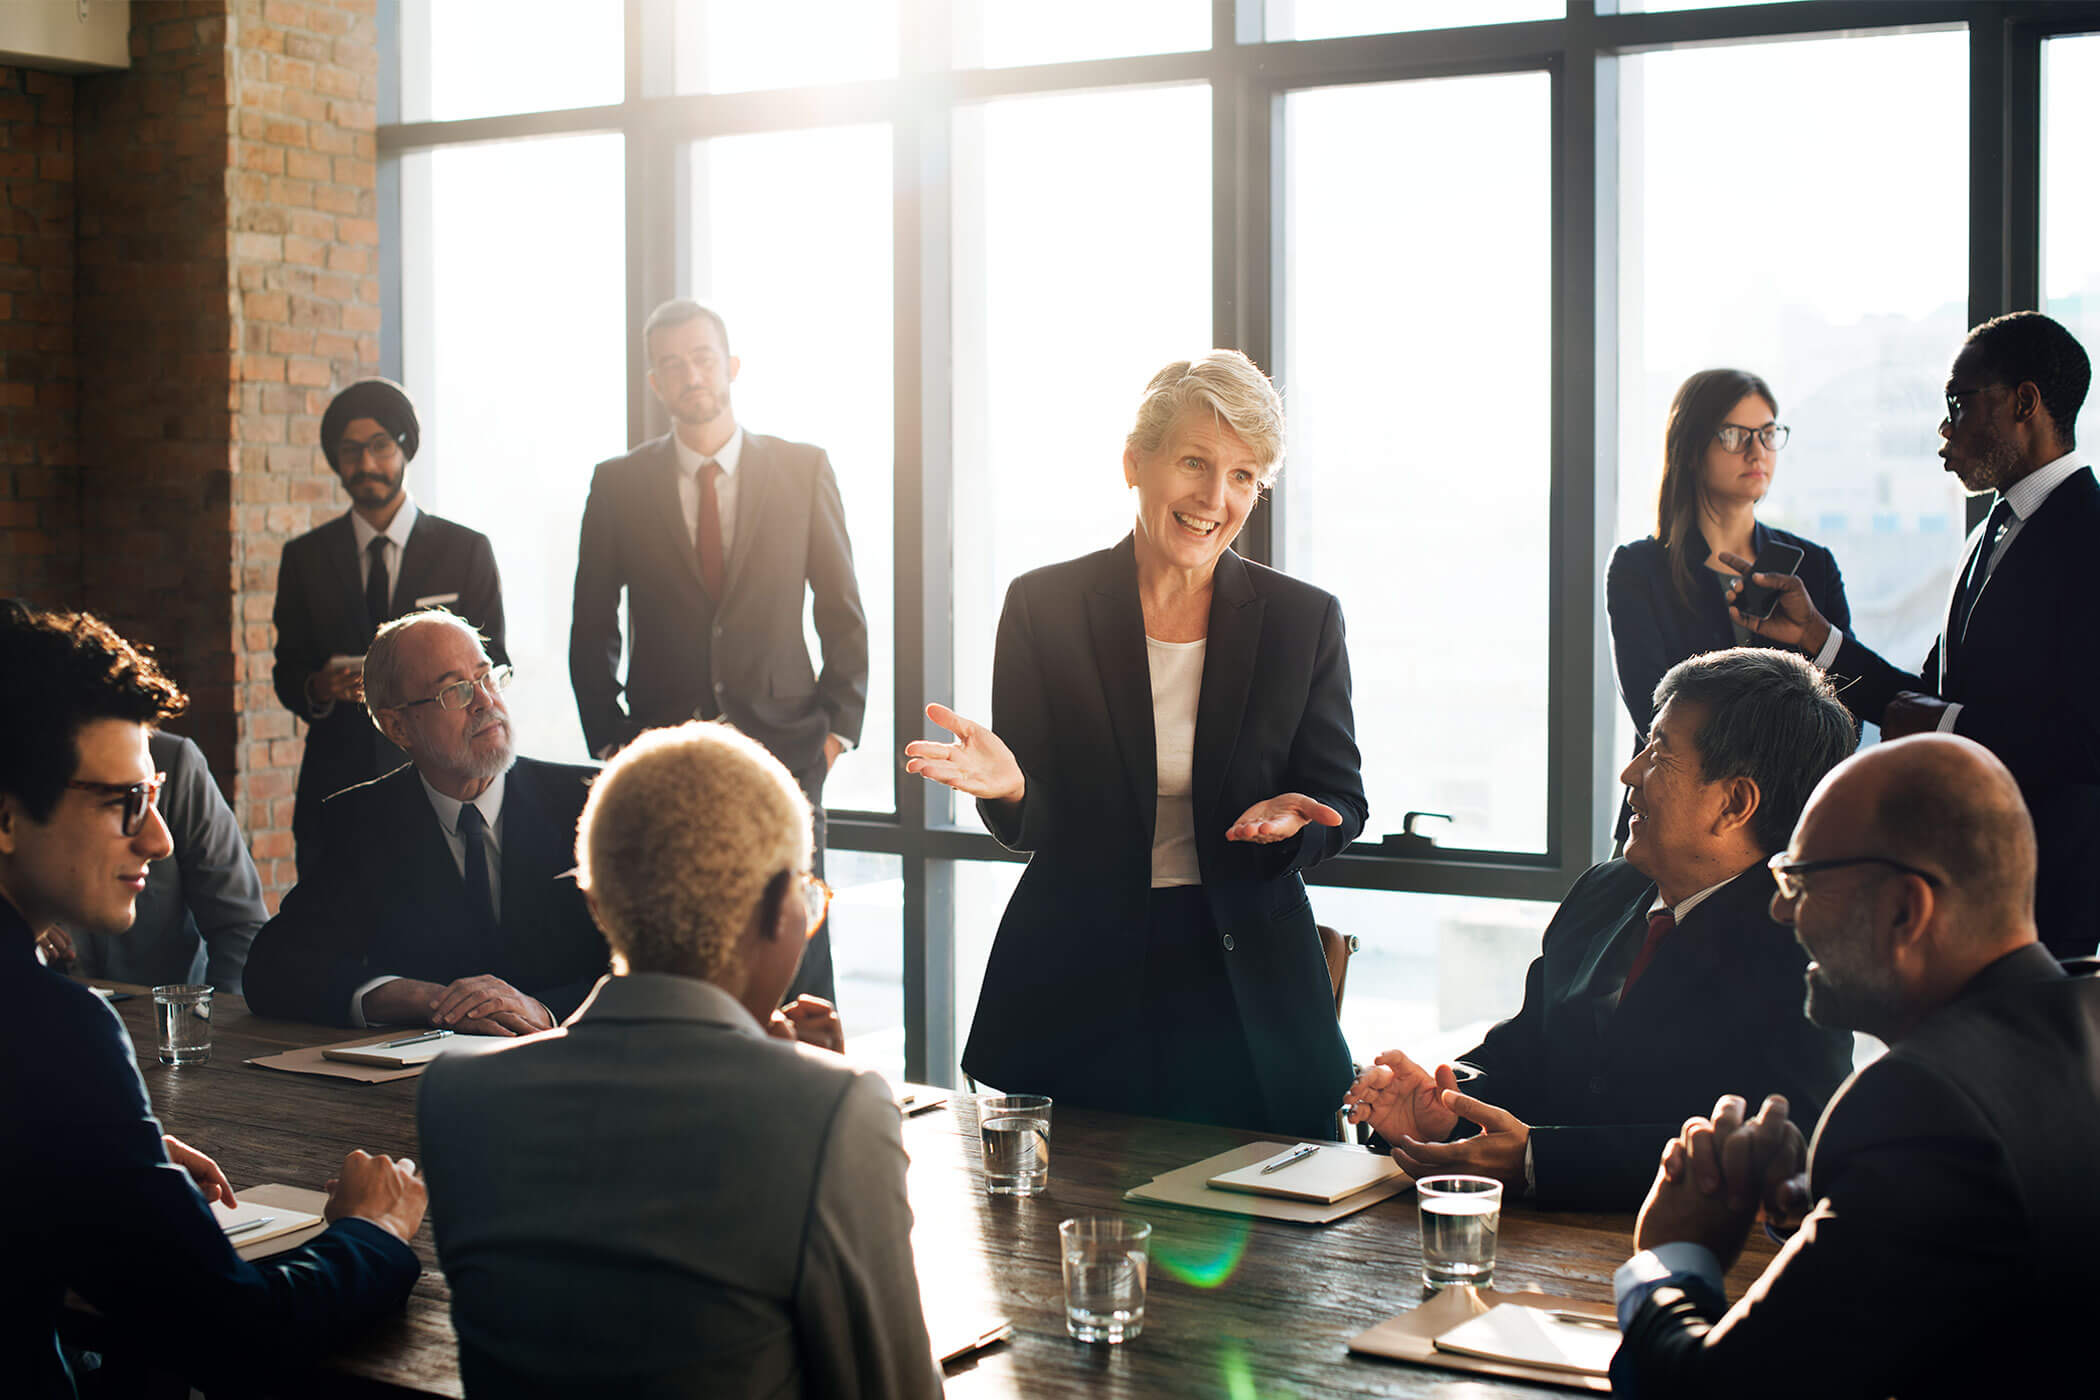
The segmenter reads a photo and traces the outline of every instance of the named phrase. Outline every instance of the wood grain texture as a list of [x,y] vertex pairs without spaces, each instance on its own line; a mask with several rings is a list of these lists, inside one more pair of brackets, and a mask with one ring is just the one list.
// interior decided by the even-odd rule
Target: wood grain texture
[[[1011,1319],[1015,1339],[949,1370],[948,1393],[958,1396],[1540,1396],[1538,1388],[1348,1356],[1347,1338],[1421,1302],[1419,1237],[1411,1192],[1328,1227],[1300,1226],[1124,1202],[1125,1189],[1258,1135],[1185,1124],[1063,1109],[1054,1112],[1049,1192],[1035,1199],[990,1198],[981,1187],[974,1101],[959,1093],[945,1107],[904,1120],[917,1261],[931,1331],[938,1336],[982,1320]],[[368,1085],[249,1068],[244,1058],[347,1038],[341,1029],[267,1021],[250,1015],[240,997],[215,998],[213,1059],[203,1066],[161,1067],[154,1052],[150,995],[118,1003],[162,1127],[215,1157],[237,1186],[271,1181],[320,1188],[351,1148],[417,1157],[413,1081]],[[413,1243],[426,1268],[404,1315],[283,1386],[286,1394],[462,1394],[448,1296],[427,1224]],[[1076,1214],[1137,1215],[1155,1226],[1145,1333],[1123,1346],[1084,1346],[1065,1336],[1056,1225]],[[1513,1206],[1503,1212],[1496,1286],[1609,1303],[1612,1273],[1631,1250],[1629,1216],[1536,1212]],[[1772,1248],[1756,1237],[1728,1281],[1737,1295],[1769,1262]]]

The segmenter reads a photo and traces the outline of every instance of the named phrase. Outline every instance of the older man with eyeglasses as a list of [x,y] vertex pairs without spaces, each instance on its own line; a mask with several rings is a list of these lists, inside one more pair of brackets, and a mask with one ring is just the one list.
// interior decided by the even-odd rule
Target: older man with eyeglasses
[[318,855],[251,948],[244,985],[252,1008],[269,1017],[351,1025],[420,1025],[484,1035],[513,1036],[544,1030],[575,1009],[607,964],[607,950],[572,879],[570,846],[595,768],[517,758],[503,696],[512,668],[493,663],[473,627],[448,610],[432,608],[381,626],[364,661],[364,693],[375,727],[411,761],[390,775],[334,795],[321,809]]
[[302,876],[315,853],[321,805],[331,794],[390,772],[402,763],[402,754],[365,720],[363,667],[367,644],[385,621],[427,605],[447,605],[484,633],[496,662],[507,662],[500,580],[491,544],[485,535],[420,509],[405,485],[407,468],[420,446],[420,423],[406,391],[387,379],[355,381],[334,397],[322,419],[320,441],[324,456],[351,499],[351,510],[286,543],[279,567],[273,620],[277,631],[273,683],[281,703],[307,726],[292,823]]

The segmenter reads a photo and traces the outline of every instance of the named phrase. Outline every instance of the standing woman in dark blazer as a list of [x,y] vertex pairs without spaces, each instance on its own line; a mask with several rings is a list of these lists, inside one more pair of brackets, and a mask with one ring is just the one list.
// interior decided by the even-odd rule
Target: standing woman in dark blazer
[[1044,1093],[1071,1104],[1328,1139],[1352,1071],[1301,872],[1347,846],[1366,820],[1340,608],[1331,594],[1240,558],[1229,547],[1280,463],[1282,407],[1269,381],[1238,351],[1218,350],[1162,369],[1150,382],[1124,450],[1125,482],[1138,493],[1134,533],[1112,548],[1022,575],[1009,589],[997,637],[991,729],[934,704],[927,714],[956,739],[906,745],[907,769],[976,797],[989,830],[1008,848],[1034,854],[998,929],[962,1064],[973,1077],[1012,1092]]
[[[1636,729],[1634,753],[1645,749],[1654,712],[1653,691],[1666,670],[1688,657],[1736,645],[1760,645],[1756,635],[1733,625],[1727,610],[1741,579],[1718,558],[1725,551],[1753,560],[1770,541],[1793,545],[1804,551],[1797,572],[1819,609],[1849,632],[1849,611],[1838,566],[1830,551],[1810,540],[1757,522],[1755,510],[1769,488],[1789,430],[1777,421],[1776,398],[1762,377],[1737,369],[1710,369],[1694,374],[1680,386],[1671,404],[1665,439],[1665,470],[1658,495],[1656,533],[1617,548],[1607,570],[1605,592],[1619,692]],[[1629,812],[1622,803],[1615,837],[1625,840]]]

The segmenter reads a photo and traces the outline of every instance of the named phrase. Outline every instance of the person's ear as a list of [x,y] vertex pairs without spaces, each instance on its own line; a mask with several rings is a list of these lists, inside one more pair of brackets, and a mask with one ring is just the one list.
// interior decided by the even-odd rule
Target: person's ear
[[789,936],[789,916],[792,911],[788,896],[791,891],[792,875],[784,871],[775,875],[768,883],[762,895],[757,920],[760,936],[770,943]]
[[2030,381],[2023,381],[2014,387],[2012,394],[2012,407],[2015,422],[2025,425],[2037,421],[2041,413],[2042,404],[2038,386]]
[[727,379],[733,383],[736,379],[740,371],[740,357],[730,356],[727,361]]
[[1124,456],[1124,474],[1127,488],[1135,488],[1138,484],[1138,466],[1139,456],[1134,445],[1126,445]]
[[1722,787],[1722,807],[1714,829],[1717,835],[1731,834],[1750,827],[1761,805],[1761,792],[1755,780],[1746,775],[1724,780]]
[[380,733],[397,747],[406,751],[409,746],[407,740],[407,727],[400,710],[383,708],[371,711]]
[[1939,894],[1928,882],[1918,876],[1899,874],[1885,881],[1880,896],[1880,923],[1889,943],[1889,957],[1896,970],[1908,980],[1921,980],[1936,959],[1932,943]]
[[15,796],[10,793],[0,793],[0,854],[13,855],[18,844],[20,824],[27,817]]

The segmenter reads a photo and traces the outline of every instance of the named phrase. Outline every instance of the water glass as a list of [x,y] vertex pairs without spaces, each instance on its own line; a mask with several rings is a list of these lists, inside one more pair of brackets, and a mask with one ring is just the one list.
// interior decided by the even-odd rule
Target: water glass
[[1041,1095],[983,1096],[978,1103],[983,1169],[988,1192],[993,1195],[1034,1196],[1046,1189],[1049,1168],[1052,1100]]
[[1137,1337],[1142,1332],[1147,1291],[1150,1223],[1115,1217],[1083,1217],[1062,1221],[1059,1228],[1068,1333],[1081,1342],[1120,1343]]
[[156,986],[152,991],[156,1015],[159,1062],[169,1065],[201,1064],[211,1057],[211,1017],[213,988],[208,985],[177,985]]
[[1493,1178],[1465,1175],[1444,1175],[1423,1178],[1415,1183],[1420,1217],[1424,1285],[1432,1291],[1459,1284],[1485,1286],[1492,1284],[1503,1186]]

